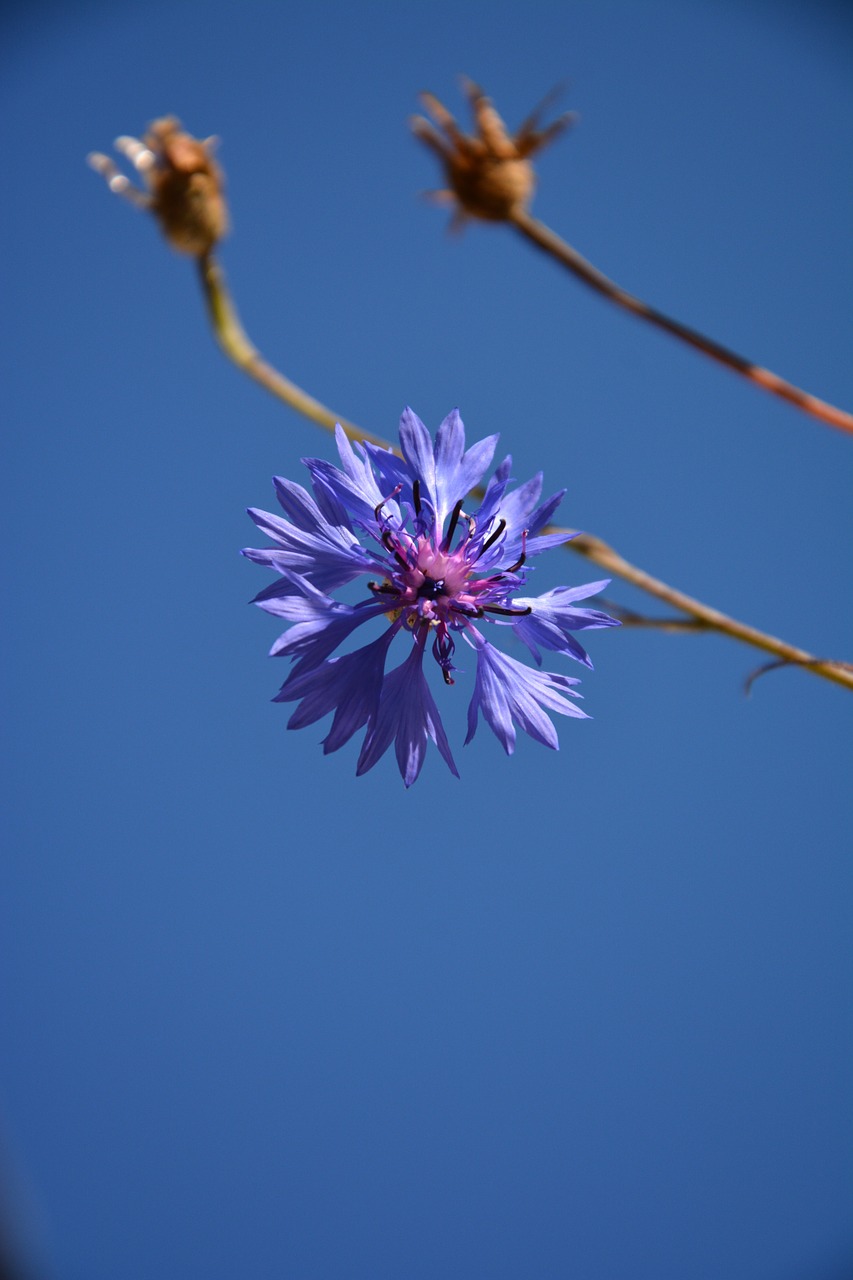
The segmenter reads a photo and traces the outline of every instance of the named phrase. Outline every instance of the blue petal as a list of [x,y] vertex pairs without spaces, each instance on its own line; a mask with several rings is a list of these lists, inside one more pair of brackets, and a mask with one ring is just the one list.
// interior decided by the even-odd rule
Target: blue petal
[[363,447],[372,464],[380,490],[386,495],[391,493],[399,485],[402,490],[402,500],[412,502],[412,483],[413,477],[406,462],[391,451],[374,445],[365,441]]
[[494,435],[477,442],[465,454],[464,449],[465,436],[464,429],[458,410],[454,409],[442,422],[438,430],[435,445],[435,483],[434,500],[437,530],[442,530],[451,510],[458,501],[465,498],[479,483],[492,460],[498,437]]
[[303,671],[318,665],[331,654],[348,635],[364,622],[385,612],[388,606],[372,600],[353,606],[334,600],[315,588],[305,580],[292,575],[300,590],[300,594],[257,602],[260,608],[294,623],[291,629],[278,638],[270,650],[270,656],[289,656],[298,660],[294,671]]
[[364,774],[379,760],[394,740],[399,770],[407,788],[411,786],[419,775],[425,755],[428,737],[434,741],[452,773],[459,777],[437,708],[431,694],[422,669],[423,647],[413,644],[412,652],[403,664],[386,676],[378,709],[370,721],[357,766],[357,776]]
[[563,675],[534,670],[504,654],[485,641],[475,632],[471,632],[478,659],[475,689],[468,712],[468,733],[466,744],[473,738],[477,725],[477,716],[480,711],[508,754],[513,754],[516,737],[514,722],[536,740],[553,749],[559,748],[556,730],[543,709],[578,718],[588,718],[586,714],[564,699],[579,696],[571,687],[579,682]]
[[376,572],[376,562],[367,557],[361,549],[358,557],[338,554],[316,547],[310,550],[295,551],[278,548],[243,548],[241,553],[255,563],[270,568],[279,573],[292,572],[311,582],[321,590],[329,591],[352,581],[357,577],[368,572]]
[[375,563],[348,527],[329,524],[308,494],[297,485],[286,489],[284,481],[278,491],[280,500],[289,504],[298,516],[300,523],[293,523],[271,513],[251,508],[248,513],[256,525],[279,545],[275,548],[263,549],[244,548],[243,554],[257,563],[266,564],[280,572],[290,570],[309,578],[324,589],[331,589],[353,580],[362,573],[375,571]]
[[543,534],[527,539],[526,544],[527,555],[531,557],[551,548],[563,545],[578,536],[578,531],[565,531],[561,533]]
[[349,531],[349,524],[342,507],[338,504],[336,509],[340,512],[341,518],[331,522],[329,517],[303,487],[282,477],[274,477],[273,481],[279,503],[292,522],[302,530],[315,532],[326,529],[335,524],[345,526]]
[[575,608],[573,602],[599,593],[608,585],[609,579],[576,587],[560,587],[533,598],[516,597],[513,601],[514,607],[529,608],[532,612],[513,624],[514,631],[529,647],[538,664],[542,662],[538,646],[566,654],[592,668],[592,663],[585,651],[570,633],[574,631],[621,625],[617,620],[598,610]]
[[436,500],[435,463],[432,439],[423,423],[408,406],[402,414],[399,427],[399,434],[403,455],[413,477],[419,479],[425,496],[434,504]]
[[509,480],[512,463],[511,455],[508,455],[499,465],[488,482],[482,504],[474,514],[475,524],[480,528],[486,528],[498,511]]
[[397,628],[392,626],[375,641],[352,653],[328,660],[307,670],[294,670],[274,700],[279,702],[302,700],[288,722],[288,729],[299,729],[314,722],[334,710],[335,714],[331,728],[324,742],[324,753],[328,754],[342,747],[356,731],[365,725],[378,706],[387,650]]
[[530,515],[527,526],[529,534],[535,534],[548,523],[565,495],[566,490],[562,489],[538,506]]
[[542,473],[539,473],[523,485],[504,496],[496,513],[497,517],[505,519],[510,532],[520,534],[522,530],[529,527],[529,517],[537,502],[541,493],[543,481]]

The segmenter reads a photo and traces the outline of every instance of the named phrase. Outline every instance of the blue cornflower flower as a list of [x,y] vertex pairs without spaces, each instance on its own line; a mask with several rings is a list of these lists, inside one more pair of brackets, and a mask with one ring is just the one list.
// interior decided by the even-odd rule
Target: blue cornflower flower
[[[359,775],[370,769],[394,741],[397,761],[406,787],[417,779],[430,737],[454,774],[458,773],[423,666],[428,643],[446,685],[452,685],[457,638],[469,643],[477,658],[475,690],[468,710],[468,742],[474,736],[480,711],[509,755],[515,747],[515,722],[534,739],[557,749],[557,733],[544,710],[587,719],[575,704],[577,679],[533,669],[493,647],[475,624],[496,624],[511,628],[541,666],[541,648],[566,655],[592,668],[590,659],[572,632],[620,624],[605,613],[576,605],[603,590],[608,581],[558,588],[537,597],[520,596],[530,558],[575,536],[567,533],[542,533],[566,491],[541,502],[542,474],[509,492],[511,457],[497,467],[476,510],[465,512],[464,501],[490,467],[498,437],[490,436],[465,450],[464,427],[456,409],[441,423],[434,443],[420,419],[408,408],[399,422],[402,457],[366,442],[353,447],[340,426],[336,432],[341,468],[319,459],[305,459],[314,494],[287,480],[275,478],[276,493],[287,518],[250,508],[249,515],[276,546],[242,551],[249,559],[278,571],[279,578],[254,598],[259,607],[294,624],[273,644],[271,655],[291,657],[294,664],[275,701],[299,703],[287,726],[298,729],[334,712],[323,752],[335,751],[366,725],[366,732],[356,768]],[[376,617],[388,624],[379,638],[352,652],[330,656],[357,627]],[[327,593],[365,576],[367,597],[351,605]],[[397,635],[408,641],[408,656],[386,674],[387,650]]]

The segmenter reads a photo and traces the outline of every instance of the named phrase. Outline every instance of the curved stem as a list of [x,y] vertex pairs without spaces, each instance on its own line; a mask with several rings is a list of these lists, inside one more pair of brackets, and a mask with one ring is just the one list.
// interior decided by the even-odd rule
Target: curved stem
[[716,631],[775,655],[781,662],[799,665],[829,680],[853,690],[853,672],[848,664],[817,658],[806,651],[730,617],[721,612],[674,588],[633,565],[601,539],[593,535],[581,533],[566,545],[571,549],[658,599],[681,611],[699,622],[707,629]]
[[277,398],[322,427],[333,432],[337,424],[341,425],[350,439],[368,441],[381,447],[390,447],[386,442],[336,414],[285,377],[263,359],[246,334],[230,296],[223,271],[211,252],[198,258],[199,277],[215,337],[225,354],[244,372]]
[[[853,690],[853,672],[848,665],[818,658],[799,648],[738,621],[674,588],[633,565],[599,537],[581,532],[565,546],[695,620],[697,628],[719,632],[771,654],[782,663],[794,663],[823,678]],[[339,422],[350,439],[368,441],[380,447],[392,449],[389,443],[335,414],[282,375],[262,358],[245,333],[229,294],[223,272],[211,253],[199,259],[199,274],[214,335],[222,350],[240,369],[279,399],[317,424],[332,432]],[[549,532],[567,532],[550,527]]]
[[508,219],[515,228],[540,250],[552,257],[589,287],[629,311],[671,334],[759,386],[789,402],[822,421],[841,430],[853,433],[853,415],[832,405],[792,385],[774,373],[749,361],[720,344],[658,311],[614,283],[553,231],[525,210],[520,208],[510,213]]

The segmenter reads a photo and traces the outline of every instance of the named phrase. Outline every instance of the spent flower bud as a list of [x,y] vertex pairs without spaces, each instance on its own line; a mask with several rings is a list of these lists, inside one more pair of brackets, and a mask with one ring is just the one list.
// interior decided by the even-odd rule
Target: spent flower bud
[[90,165],[106,179],[111,190],[155,215],[168,242],[178,251],[198,257],[208,254],[228,230],[228,213],[223,193],[224,176],[213,155],[217,139],[200,140],[183,131],[177,117],[168,116],[153,121],[142,141],[129,135],[116,138],[115,147],[133,166],[144,181],[144,188],[134,186],[109,157],[100,153],[93,153],[88,157]]
[[506,221],[514,210],[526,208],[532,199],[536,180],[530,158],[567,128],[574,118],[573,113],[566,113],[544,129],[538,127],[541,113],[553,95],[549,95],[525,120],[512,136],[490,100],[479,86],[464,78],[462,83],[469,100],[476,130],[474,134],[465,134],[447,108],[431,93],[421,93],[421,101],[435,123],[421,116],[414,116],[410,122],[413,133],[437,155],[444,168],[449,188],[431,194],[439,200],[456,204],[454,222],[458,224],[468,216],[494,221]]

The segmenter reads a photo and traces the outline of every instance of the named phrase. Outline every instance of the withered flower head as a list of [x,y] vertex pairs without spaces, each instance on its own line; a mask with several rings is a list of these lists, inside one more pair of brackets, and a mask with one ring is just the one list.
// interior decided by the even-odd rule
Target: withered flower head
[[466,215],[493,221],[507,220],[514,210],[527,207],[535,189],[535,173],[529,158],[563,132],[574,118],[573,113],[566,113],[544,129],[538,129],[541,113],[554,95],[549,95],[527,118],[513,136],[509,134],[503,121],[481,88],[463,77],[462,86],[469,100],[477,132],[473,135],[463,133],[453,116],[433,94],[420,94],[421,102],[439,128],[422,116],[414,116],[410,123],[414,134],[437,154],[443,166],[450,189],[431,193],[437,200],[456,203],[454,223],[463,222]]
[[115,147],[134,167],[144,181],[144,189],[136,188],[108,156],[95,152],[88,157],[90,165],[104,176],[113,192],[123,195],[138,207],[151,211],[156,217],[167,240],[177,251],[195,256],[206,255],[228,230],[228,215],[223,193],[224,176],[213,155],[217,139],[198,140],[182,130],[178,118],[169,116],[153,121],[142,141],[125,135],[115,140]]

